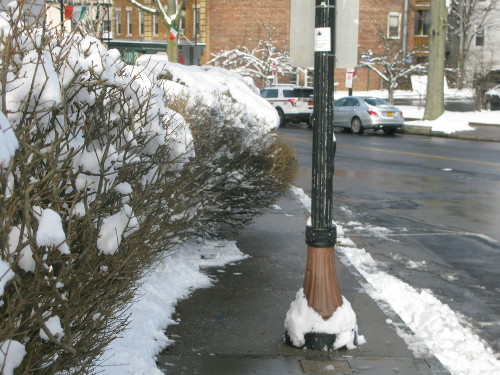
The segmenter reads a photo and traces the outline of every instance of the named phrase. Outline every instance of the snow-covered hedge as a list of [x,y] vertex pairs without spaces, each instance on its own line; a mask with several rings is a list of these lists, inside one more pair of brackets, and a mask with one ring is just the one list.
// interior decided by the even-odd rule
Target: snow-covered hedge
[[159,81],[147,68],[127,66],[119,60],[118,50],[108,50],[95,38],[44,31],[22,25],[22,12],[14,1],[0,16],[1,87],[2,113],[0,119],[0,370],[5,374],[34,371],[39,374],[70,373],[88,373],[102,354],[102,350],[126,326],[126,308],[137,288],[136,282],[164,251],[171,250],[187,236],[219,235],[229,229],[238,229],[285,190],[293,177],[294,159],[288,147],[278,141],[272,131],[278,123],[274,110],[256,94],[253,84],[227,71],[169,65],[172,81]]

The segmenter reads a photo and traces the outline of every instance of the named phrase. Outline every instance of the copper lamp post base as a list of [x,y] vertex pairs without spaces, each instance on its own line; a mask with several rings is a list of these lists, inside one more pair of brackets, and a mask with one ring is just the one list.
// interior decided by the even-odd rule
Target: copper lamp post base
[[342,305],[342,297],[336,275],[335,266],[334,247],[319,248],[308,246],[308,250],[306,267],[303,285],[304,293],[310,307],[311,307],[326,320],[331,317],[337,308]]

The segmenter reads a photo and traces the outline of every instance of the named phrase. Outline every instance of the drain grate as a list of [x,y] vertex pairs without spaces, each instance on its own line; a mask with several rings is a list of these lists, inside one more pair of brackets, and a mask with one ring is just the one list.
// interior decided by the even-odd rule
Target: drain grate
[[301,362],[302,368],[305,374],[322,374],[345,375],[351,375],[351,369],[347,361],[339,360],[330,360],[326,361],[322,360],[302,360]]

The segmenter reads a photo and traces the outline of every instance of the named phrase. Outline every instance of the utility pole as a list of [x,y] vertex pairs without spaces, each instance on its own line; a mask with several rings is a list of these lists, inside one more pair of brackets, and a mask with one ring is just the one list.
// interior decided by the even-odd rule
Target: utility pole
[[444,82],[445,60],[445,47],[447,27],[447,12],[445,0],[432,0],[430,9],[431,13],[431,17],[429,43],[429,58],[428,75],[426,97],[426,104],[424,116],[424,120],[434,120],[440,117],[444,112]]
[[[333,101],[334,79],[335,49],[335,0],[316,0],[315,22],[314,85],[314,109],[313,148],[311,213],[311,225],[306,227],[307,261],[303,285],[304,293],[309,305],[326,320],[331,317],[337,308],[342,305],[342,297],[336,276],[334,253],[334,247],[337,235],[332,215],[334,155],[336,146],[335,136],[333,130]],[[306,347],[320,349],[329,343],[333,345],[334,339],[311,333],[307,339]]]

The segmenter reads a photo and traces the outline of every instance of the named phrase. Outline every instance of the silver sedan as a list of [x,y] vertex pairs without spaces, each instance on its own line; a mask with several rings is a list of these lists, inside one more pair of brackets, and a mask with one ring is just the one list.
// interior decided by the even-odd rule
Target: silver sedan
[[403,125],[404,121],[402,112],[396,107],[386,101],[379,98],[373,97],[349,96],[338,100],[334,102],[334,127],[341,127],[351,129],[354,134],[361,134],[365,129],[382,130],[387,134],[392,134]]

